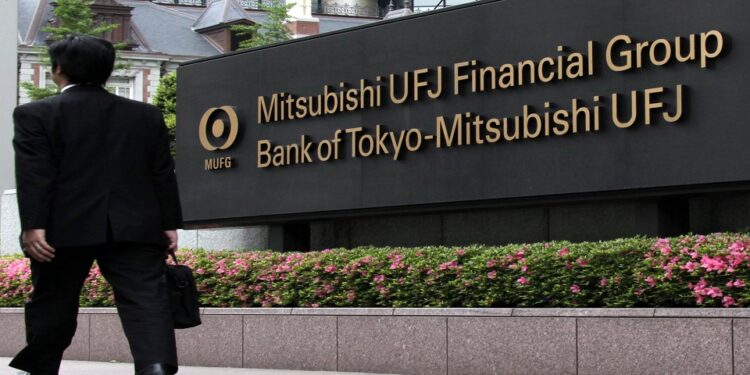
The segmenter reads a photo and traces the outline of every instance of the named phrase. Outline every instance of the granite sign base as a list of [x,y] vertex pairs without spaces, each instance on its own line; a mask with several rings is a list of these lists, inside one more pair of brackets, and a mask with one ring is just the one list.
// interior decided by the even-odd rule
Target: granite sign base
[[686,196],[588,201],[493,208],[479,208],[406,215],[386,215],[317,221],[310,223],[310,248],[314,250],[337,247],[350,248],[360,246],[423,246],[432,245],[463,246],[473,244],[496,245],[564,240],[576,242],[608,240],[641,235],[650,236],[674,236],[690,232],[703,234],[726,231],[741,231],[750,229],[750,191],[734,191],[722,193],[697,194]]
[[[471,308],[256,308],[221,309],[205,308],[202,315],[203,325],[193,329],[178,330],[178,354],[182,365],[303,370],[369,372],[409,375],[436,374],[458,375],[501,374],[742,374],[750,372],[750,312],[745,309],[690,309],[644,308],[620,309],[590,308],[573,309]],[[65,359],[128,362],[133,361],[117,315],[113,308],[83,308],[79,316],[78,330],[72,344],[65,354]],[[23,310],[18,308],[0,308],[0,325],[5,333],[0,345],[0,356],[14,356],[24,344]]]

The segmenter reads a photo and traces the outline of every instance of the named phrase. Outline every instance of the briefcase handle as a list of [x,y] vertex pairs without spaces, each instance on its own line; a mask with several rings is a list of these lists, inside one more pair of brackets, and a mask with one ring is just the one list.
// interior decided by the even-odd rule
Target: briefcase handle
[[170,251],[169,256],[173,261],[175,265],[180,265],[180,263],[179,263],[176,255],[175,252],[171,252]]

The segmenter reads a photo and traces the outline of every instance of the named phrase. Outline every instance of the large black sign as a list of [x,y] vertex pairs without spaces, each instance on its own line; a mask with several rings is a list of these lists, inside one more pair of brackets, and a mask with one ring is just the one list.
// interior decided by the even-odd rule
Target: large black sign
[[178,71],[178,172],[186,221],[196,223],[229,222],[257,222],[360,213],[373,209],[408,210],[465,202],[481,202],[586,193],[750,182],[750,76],[748,68],[750,61],[750,3],[746,0],[709,1],[701,0],[509,0],[477,3],[249,51],[184,64]]

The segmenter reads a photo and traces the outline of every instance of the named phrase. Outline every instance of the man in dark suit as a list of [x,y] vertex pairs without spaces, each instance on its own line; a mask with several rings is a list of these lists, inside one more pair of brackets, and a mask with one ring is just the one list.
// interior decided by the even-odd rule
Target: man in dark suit
[[33,293],[25,308],[27,345],[9,365],[36,375],[57,374],[64,350],[69,346],[76,330],[79,293],[95,259],[114,291],[118,312],[134,358],[136,374],[172,374],[178,371],[173,324],[165,282],[165,255],[178,247],[176,229],[181,226],[181,215],[173,162],[169,148],[169,137],[160,112],[156,107],[113,95],[103,87],[113,69],[115,50],[108,41],[88,36],[73,36],[53,43],[49,48],[54,82],[63,90],[57,96],[19,106],[14,110],[17,193],[22,229],[22,245],[31,262]]

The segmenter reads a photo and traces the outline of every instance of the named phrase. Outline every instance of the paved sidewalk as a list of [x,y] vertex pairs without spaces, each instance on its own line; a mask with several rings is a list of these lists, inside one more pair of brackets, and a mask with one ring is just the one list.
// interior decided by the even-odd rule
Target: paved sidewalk
[[[180,366],[179,375],[365,375],[365,373],[343,372],[317,371],[279,370],[226,368],[204,367]],[[126,363],[113,363],[78,361],[63,361],[59,375],[99,375],[103,374],[112,375],[132,375],[134,371],[132,364]],[[17,371],[7,366],[11,359],[10,358],[0,357],[0,375],[15,375]],[[379,375],[377,374],[366,374],[369,375]]]

